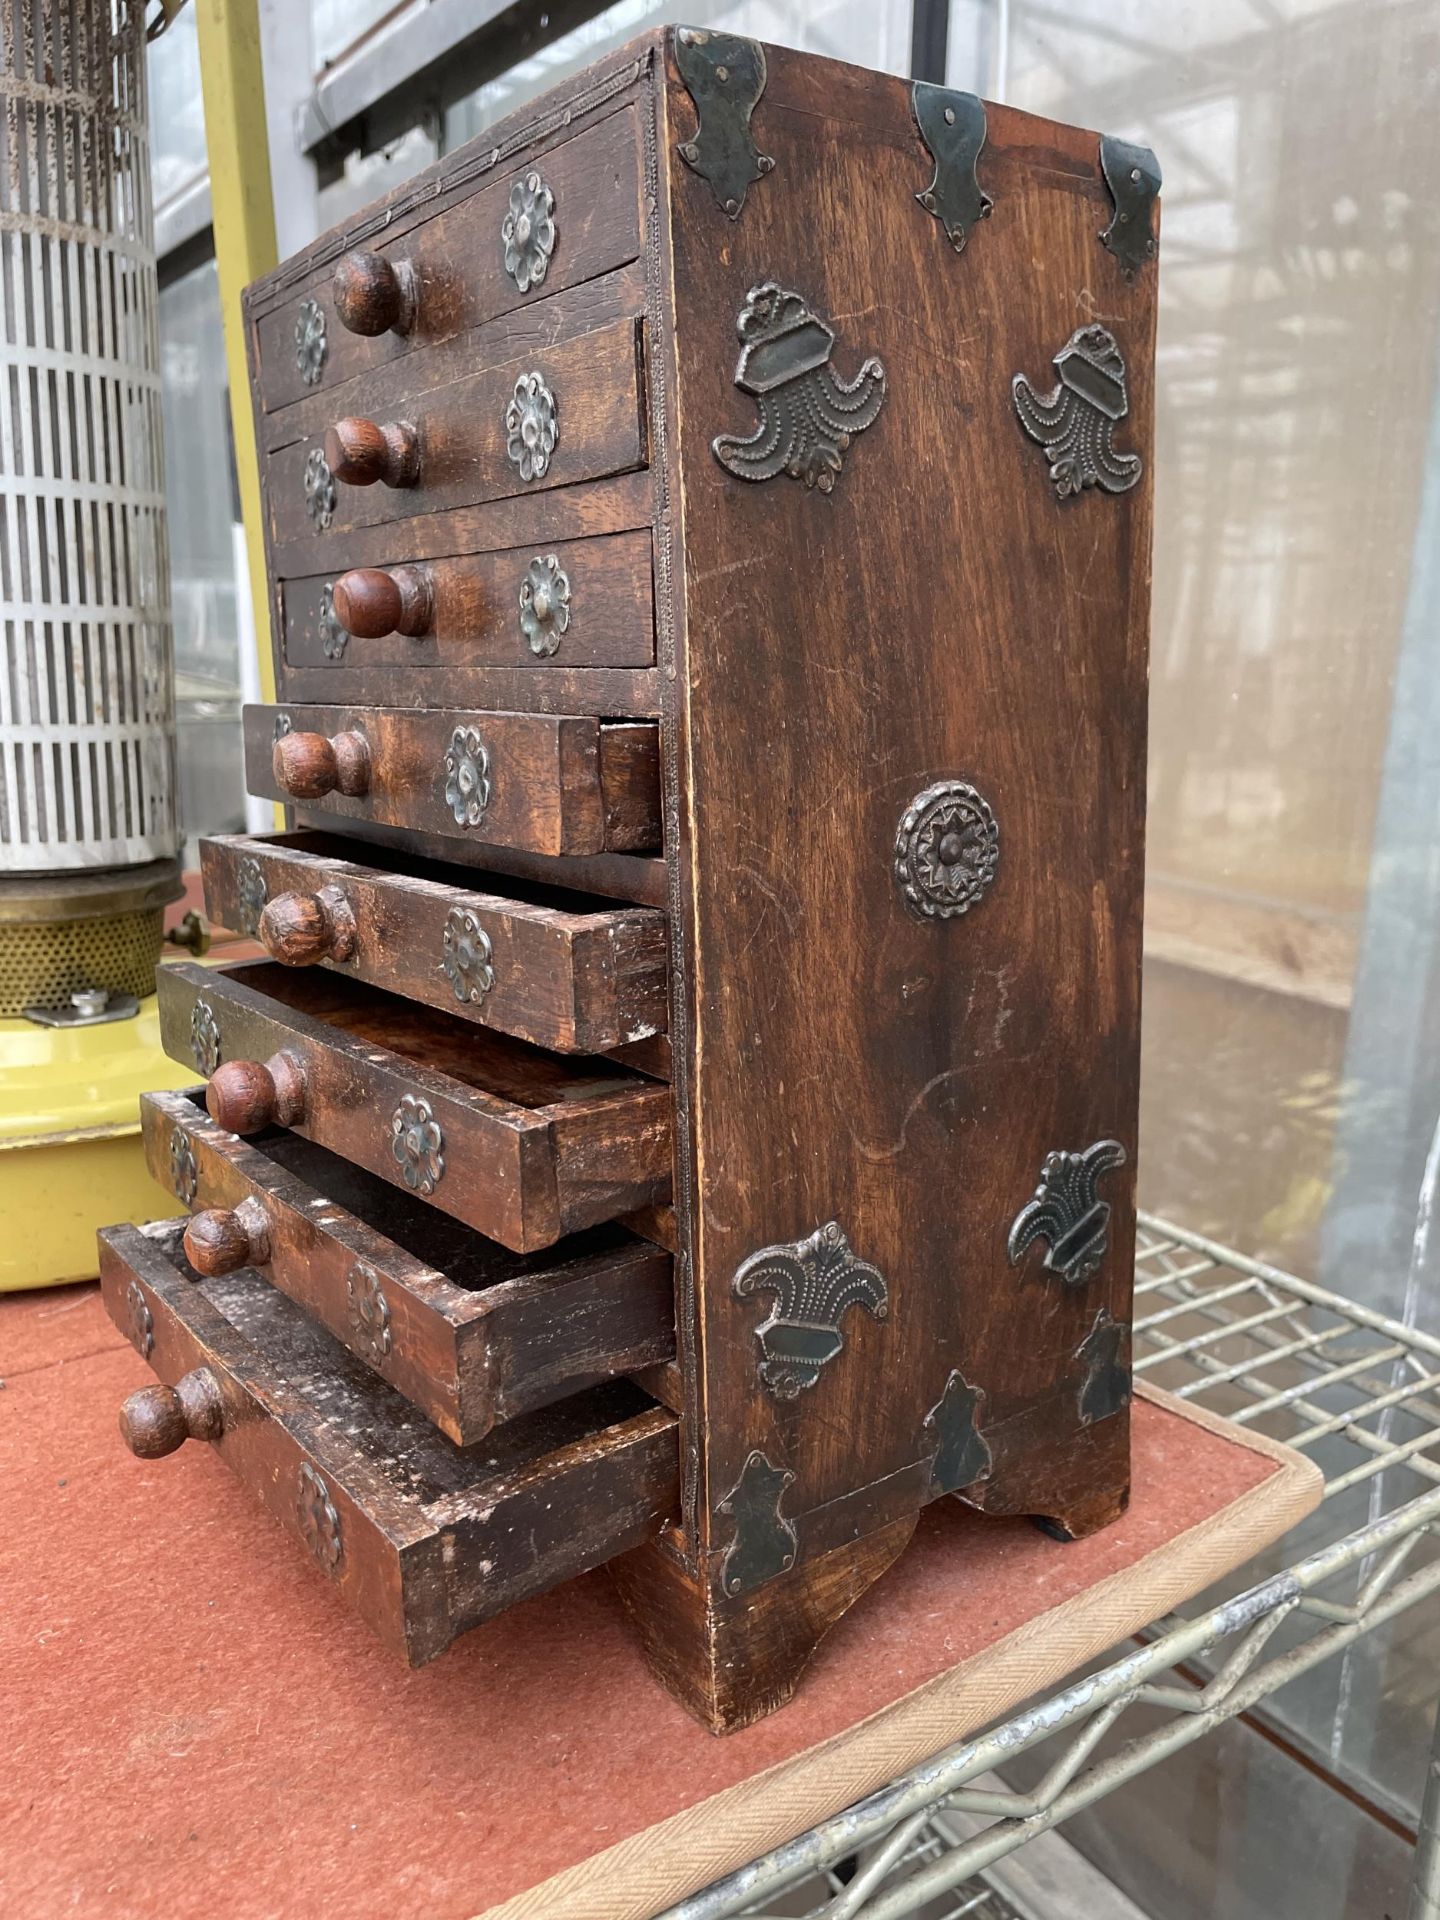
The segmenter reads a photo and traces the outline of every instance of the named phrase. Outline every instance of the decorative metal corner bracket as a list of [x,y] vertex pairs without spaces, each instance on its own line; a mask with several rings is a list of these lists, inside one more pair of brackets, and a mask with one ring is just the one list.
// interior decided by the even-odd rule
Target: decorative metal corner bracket
[[763,47],[750,39],[680,26],[673,35],[676,63],[697,112],[695,135],[678,145],[678,152],[687,165],[709,185],[719,206],[732,220],[739,217],[750,186],[774,169],[774,158],[759,151],[751,130],[751,116],[766,86],[767,70]]
[[990,213],[994,201],[979,185],[975,167],[987,137],[987,119],[983,102],[973,94],[948,89],[918,80],[912,88],[912,111],[922,139],[935,164],[931,186],[914,197],[922,207],[940,221],[956,253],[962,252],[973,227]]
[[719,1569],[724,1593],[731,1597],[751,1590],[789,1570],[795,1563],[798,1547],[797,1530],[780,1512],[782,1498],[795,1477],[793,1471],[773,1466],[761,1451],[751,1451],[736,1485],[718,1505],[718,1511],[733,1518],[736,1533]]
[[1125,365],[1113,335],[1104,327],[1094,323],[1077,329],[1052,361],[1060,381],[1047,397],[1038,396],[1023,373],[1012,376],[1012,398],[1024,433],[1043,448],[1057,496],[1062,500],[1095,486],[1113,494],[1130,490],[1140,478],[1143,463],[1138,455],[1116,452],[1113,443],[1114,426],[1129,413]]
[[1114,1416],[1130,1404],[1133,1395],[1132,1374],[1129,1362],[1130,1328],[1124,1323],[1116,1320],[1107,1309],[1100,1309],[1090,1332],[1076,1351],[1076,1357],[1084,1367],[1078,1398],[1081,1425],[1089,1426]]
[[1034,1240],[1048,1243],[1043,1265],[1070,1286],[1081,1286],[1099,1270],[1108,1249],[1109,1203],[1098,1198],[1097,1187],[1101,1176],[1126,1164],[1126,1151],[1119,1141],[1104,1138],[1080,1152],[1060,1151],[1047,1154],[1034,1197],[1018,1212],[1010,1228],[1007,1245],[1010,1263],[1015,1266]]
[[886,393],[886,374],[878,357],[867,357],[852,383],[842,382],[829,363],[836,335],[799,294],[771,280],[751,288],[735,324],[742,346],[734,377],[735,385],[756,399],[761,422],[751,437],[720,435],[711,444],[719,464],[741,480],[763,481],[785,473],[826,494],[831,492],[853,437],[868,428],[878,415]]
[[941,1399],[926,1416],[923,1425],[927,1445],[932,1449],[931,1485],[935,1495],[959,1492],[988,1475],[992,1464],[992,1451],[979,1429],[987,1397],[986,1390],[971,1386],[959,1370],[950,1372]]
[[1103,135],[1100,142],[1100,166],[1115,208],[1110,224],[1098,235],[1102,243],[1119,262],[1127,278],[1132,278],[1138,269],[1157,254],[1157,243],[1152,222],[1152,209],[1162,186],[1161,168],[1153,150]]
[[769,1317],[755,1329],[762,1355],[759,1371],[763,1384],[778,1399],[792,1400],[815,1385],[822,1368],[842,1351],[841,1319],[851,1306],[861,1304],[879,1321],[888,1315],[888,1288],[879,1270],[855,1255],[839,1223],[832,1220],[801,1241],[767,1246],[744,1260],[732,1279],[732,1290],[740,1299],[764,1289],[776,1298]]

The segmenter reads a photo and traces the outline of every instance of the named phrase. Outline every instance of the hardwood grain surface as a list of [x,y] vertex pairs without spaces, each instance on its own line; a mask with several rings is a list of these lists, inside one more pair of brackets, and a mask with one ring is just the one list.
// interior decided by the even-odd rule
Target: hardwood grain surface
[[[307,398],[317,389],[329,395],[355,376],[403,357],[422,355],[512,309],[529,306],[635,260],[640,246],[639,147],[635,108],[622,109],[547,154],[540,169],[555,198],[556,243],[543,284],[523,293],[505,270],[500,232],[513,184],[530,170],[528,164],[504,171],[492,183],[458,201],[398,240],[378,235],[374,246],[383,260],[408,265],[415,278],[414,321],[404,335],[387,331],[369,338],[350,333],[335,310],[333,266],[323,266],[254,324],[259,394],[267,412]],[[296,325],[302,301],[314,301],[325,327],[326,353],[318,382],[306,384],[296,363]]]
[[261,1272],[460,1445],[472,1444],[501,1423],[598,1382],[667,1363],[675,1349],[669,1261],[664,1252],[617,1227],[592,1228],[539,1253],[518,1255],[297,1135],[272,1129],[247,1142],[214,1125],[197,1095],[142,1095],[142,1127],[148,1164],[161,1185],[175,1188],[179,1137],[197,1167],[184,1252],[196,1270],[213,1278],[246,1266]]
[[[194,1043],[197,1030],[213,1030],[218,1063],[211,1072],[210,1104],[229,1111],[236,1069],[289,1076],[293,1102],[285,1125],[522,1253],[552,1244],[565,1234],[669,1197],[671,1131],[670,1090],[602,1059],[549,1053],[324,971],[294,971],[268,963],[216,970],[185,964],[164,968],[158,981],[162,1042],[170,1057],[207,1068]],[[273,1124],[277,1113],[259,1100],[253,1125]],[[410,1146],[406,1120],[421,1123],[430,1131]]]
[[206,1368],[218,1386],[221,1405],[216,1451],[280,1524],[293,1534],[376,1634],[412,1666],[433,1658],[469,1627],[661,1530],[673,1514],[675,1499],[674,1417],[625,1382],[595,1388],[500,1427],[477,1447],[457,1448],[287,1298],[252,1271],[201,1281],[185,1263],[177,1222],[147,1228],[115,1227],[101,1235],[101,1290],[116,1325],[130,1331],[142,1306],[149,1319],[150,1365],[166,1383]]
[[447,1013],[562,1052],[599,1053],[631,1045],[663,1031],[668,1017],[663,918],[649,909],[619,908],[551,888],[474,878],[405,858],[387,865],[383,852],[357,862],[355,845],[338,838],[294,834],[263,838],[238,836],[200,841],[207,913],[222,925],[256,931],[269,947],[268,911],[247,927],[257,902],[312,901],[328,890],[342,902],[355,932],[343,958],[317,950],[313,962]]
[[[243,713],[246,779],[250,791],[280,800],[301,799],[329,816],[365,820],[461,844],[514,847],[520,851],[569,856],[649,850],[661,844],[657,730],[653,722],[608,722],[593,716],[424,708],[247,706]],[[301,760],[304,743],[316,741],[364,742],[365,774],[356,792],[324,778],[306,787],[295,786],[289,763]]]
[[[762,144],[777,162],[733,223],[671,150],[693,123],[693,106],[672,68],[665,129],[675,310],[667,382],[680,434],[669,455],[684,518],[678,529],[681,907],[674,921],[688,1004],[673,1037],[683,1125],[680,1221],[695,1276],[693,1398],[686,1415],[698,1473],[697,1544],[725,1548],[734,1529],[720,1509],[753,1448],[794,1472],[788,1516],[885,1488],[904,1507],[936,1438],[924,1425],[954,1369],[977,1391],[992,1464],[978,1499],[1053,1515],[1124,1498],[1126,1414],[1102,1438],[1081,1433],[1078,1351],[1102,1309],[1128,1321],[1133,1234],[1155,296],[1153,270],[1128,283],[1096,237],[1110,210],[1094,136],[992,106],[980,174],[996,204],[960,256],[915,198],[932,174],[903,82],[770,49]],[[735,386],[736,322],[748,289],[777,276],[836,329],[833,366],[845,381],[878,355],[888,384],[877,422],[848,445],[830,496],[783,475],[756,485],[732,477],[711,451],[712,436],[753,431],[756,401]],[[847,1315],[841,1354],[793,1401],[764,1390],[756,1330],[766,1303],[736,1298],[733,1276],[758,1248],[801,1240],[832,1219],[887,1282],[887,1316]],[[1102,317],[1128,363],[1130,408],[1118,441],[1146,461],[1139,487],[1062,501],[1014,413],[1012,376],[1049,387],[1052,359],[1079,325]],[[898,823],[916,796],[946,778],[973,783],[995,811],[1002,847],[994,887],[962,918],[923,921],[910,911],[892,873]],[[1106,1182],[1110,1246],[1100,1274],[1069,1289],[1030,1257],[1012,1267],[1006,1237],[1051,1152],[1121,1141],[1129,1164]]]

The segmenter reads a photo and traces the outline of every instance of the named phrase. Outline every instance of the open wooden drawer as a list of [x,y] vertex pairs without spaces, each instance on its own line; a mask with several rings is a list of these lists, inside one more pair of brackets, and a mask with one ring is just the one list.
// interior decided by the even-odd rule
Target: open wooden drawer
[[262,963],[219,969],[187,964],[161,967],[157,976],[162,1042],[168,1054],[209,1076],[208,1109],[221,1128],[245,1136],[276,1125],[288,1127],[521,1253],[551,1245],[565,1234],[668,1200],[671,1183],[672,1108],[670,1089],[605,1059],[552,1054],[337,975]]
[[102,1286],[107,1310],[165,1384],[132,1394],[122,1410],[122,1431],[132,1450],[149,1459],[175,1450],[188,1438],[207,1439],[274,1517],[294,1535],[386,1646],[416,1666],[438,1655],[456,1636],[515,1603],[655,1537],[678,1517],[677,1419],[627,1382],[609,1383],[507,1424],[478,1446],[459,1449],[266,1280],[249,1270],[202,1281],[184,1261],[179,1221],[115,1227],[100,1234]]
[[236,836],[200,841],[207,913],[222,925],[257,935],[271,957],[290,967],[325,966],[466,1019],[563,1052],[605,1052],[658,1035],[668,1024],[665,918],[658,912],[487,876],[470,886],[451,869],[319,834],[296,833],[260,838]]
[[658,735],[656,723],[534,713],[324,706],[245,707],[243,713],[247,791],[317,809],[330,817],[422,833],[469,847],[478,844],[558,856],[653,850],[662,844]]
[[195,1213],[185,1233],[185,1255],[198,1272],[212,1278],[246,1267],[261,1271],[460,1445],[478,1441],[497,1425],[591,1385],[673,1357],[675,1343],[670,1255],[616,1226],[592,1228],[540,1254],[518,1255],[294,1134],[270,1129],[250,1144],[214,1125],[193,1093],[153,1093],[141,1098],[143,1136],[151,1173]]

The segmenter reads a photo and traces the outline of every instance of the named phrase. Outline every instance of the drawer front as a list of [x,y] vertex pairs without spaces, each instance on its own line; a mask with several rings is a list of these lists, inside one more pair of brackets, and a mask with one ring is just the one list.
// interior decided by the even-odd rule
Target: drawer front
[[275,542],[295,541],[309,534],[322,561],[325,542],[339,533],[628,472],[647,462],[640,319],[627,318],[550,346],[542,346],[429,390],[390,393],[387,413],[314,413],[321,426],[271,453],[266,462],[269,521]]
[[109,1314],[165,1384],[132,1394],[122,1410],[122,1431],[133,1450],[154,1459],[191,1439],[206,1439],[393,1653],[417,1666],[439,1654],[460,1633],[518,1602],[656,1535],[677,1518],[677,1419],[623,1382],[597,1388],[499,1428],[479,1447],[459,1448],[274,1287],[251,1271],[197,1282],[181,1251],[177,1221],[150,1228],[116,1227],[100,1235],[101,1287]]
[[208,1111],[227,1130],[247,1136],[272,1125],[287,1127],[521,1253],[551,1245],[563,1235],[669,1199],[671,1176],[671,1099],[669,1089],[607,1061],[554,1055],[320,970],[297,971],[269,964],[213,969],[184,964],[161,968],[157,980],[162,1040],[166,1053],[209,1077]]
[[661,843],[658,732],[655,722],[606,722],[592,717],[455,710],[287,706],[244,709],[246,785],[251,793],[299,803],[338,819],[351,818],[473,844],[491,844],[550,856],[653,850]]
[[272,958],[288,966],[322,965],[471,1021],[562,1052],[603,1053],[651,1037],[668,1027],[665,917],[651,909],[545,903],[544,889],[533,900],[439,881],[352,862],[346,844],[301,834],[266,838],[228,837],[200,841],[206,911],[220,925],[256,935]]
[[474,668],[649,667],[654,661],[651,542],[648,530],[589,539],[363,568],[287,581],[281,589],[284,661],[290,667],[336,670],[400,669],[422,689],[420,703],[466,704],[465,689]]
[[217,1127],[191,1095],[160,1093],[142,1096],[142,1129],[150,1172],[196,1215],[185,1234],[185,1255],[209,1279],[247,1267],[262,1272],[459,1444],[471,1444],[505,1422],[598,1382],[674,1357],[670,1257],[618,1228],[596,1228],[540,1255],[518,1256],[296,1136],[276,1133],[254,1146]]
[[[262,406],[268,411],[341,386],[350,377],[431,347],[513,310],[578,285],[638,258],[640,247],[640,170],[636,113],[629,108],[536,159],[495,174],[489,184],[392,241],[378,236],[372,249],[357,249],[323,271],[255,323],[255,357]],[[513,195],[517,207],[509,245],[515,267],[507,269],[505,227]],[[548,217],[554,239],[546,252],[544,222]]]

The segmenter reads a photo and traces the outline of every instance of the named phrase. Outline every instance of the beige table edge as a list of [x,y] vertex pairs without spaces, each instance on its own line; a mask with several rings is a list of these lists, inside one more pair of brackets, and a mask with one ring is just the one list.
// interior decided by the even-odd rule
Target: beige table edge
[[645,1920],[879,1788],[904,1771],[996,1719],[1024,1699],[1054,1684],[1252,1557],[1319,1504],[1324,1478],[1312,1462],[1285,1446],[1142,1384],[1138,1395],[1275,1462],[1276,1471],[1230,1504],[1134,1563],[1028,1621],[991,1646],[839,1733],[622,1841],[477,1916],[475,1920]]

